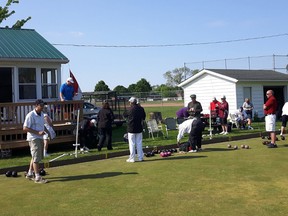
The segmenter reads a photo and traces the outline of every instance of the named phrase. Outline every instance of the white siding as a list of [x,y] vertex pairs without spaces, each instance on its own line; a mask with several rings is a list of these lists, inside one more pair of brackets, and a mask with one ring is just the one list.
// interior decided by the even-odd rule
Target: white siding
[[203,113],[209,113],[209,106],[211,101],[214,96],[220,101],[220,99],[224,94],[226,97],[228,104],[229,102],[230,111],[232,108],[232,110],[236,109],[236,100],[235,96],[236,94],[236,90],[235,83],[230,81],[225,80],[215,76],[212,76],[208,74],[203,74],[203,76],[199,77],[199,78],[192,81],[189,85],[183,86],[184,92],[184,103],[186,107],[191,100],[190,97],[191,94],[196,94],[197,98],[197,99],[202,105],[203,109]]

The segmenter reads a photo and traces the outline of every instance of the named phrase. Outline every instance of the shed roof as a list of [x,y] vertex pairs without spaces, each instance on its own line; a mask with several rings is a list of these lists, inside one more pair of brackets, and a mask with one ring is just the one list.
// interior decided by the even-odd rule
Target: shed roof
[[236,79],[239,81],[288,81],[288,74],[283,73],[272,70],[252,70],[234,69],[205,69],[225,76],[227,76]]
[[45,61],[65,63],[69,62],[68,58],[65,56],[38,33],[32,29],[20,29],[4,28],[0,28],[0,61],[3,60],[9,61],[14,60]]

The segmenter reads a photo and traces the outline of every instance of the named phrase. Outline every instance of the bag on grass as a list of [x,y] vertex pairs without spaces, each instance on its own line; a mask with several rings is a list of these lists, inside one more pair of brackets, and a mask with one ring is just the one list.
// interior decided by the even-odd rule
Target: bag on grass
[[181,151],[188,152],[189,148],[189,146],[190,146],[188,142],[187,142],[180,144],[179,149],[179,151]]

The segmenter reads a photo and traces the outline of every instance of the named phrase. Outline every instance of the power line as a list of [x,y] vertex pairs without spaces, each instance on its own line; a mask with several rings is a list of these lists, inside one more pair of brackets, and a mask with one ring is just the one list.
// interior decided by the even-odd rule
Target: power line
[[284,33],[282,34],[278,34],[274,35],[264,36],[255,37],[238,39],[230,40],[217,41],[207,42],[190,43],[178,44],[170,44],[142,45],[107,45],[79,44],[65,44],[55,43],[51,45],[60,46],[64,46],[83,47],[102,48],[147,48],[166,47],[171,47],[190,46],[208,45],[217,44],[230,43],[247,41],[264,39],[271,38],[286,36],[288,36],[288,33]]

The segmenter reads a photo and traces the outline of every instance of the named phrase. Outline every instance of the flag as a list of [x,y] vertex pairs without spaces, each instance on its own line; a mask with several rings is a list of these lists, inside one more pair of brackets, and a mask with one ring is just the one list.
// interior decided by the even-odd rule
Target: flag
[[81,100],[82,96],[82,92],[78,83],[75,77],[71,71],[72,70],[68,70],[70,71],[70,76],[73,80],[74,81],[73,85],[74,89],[74,92],[77,93],[73,98],[73,100]]

